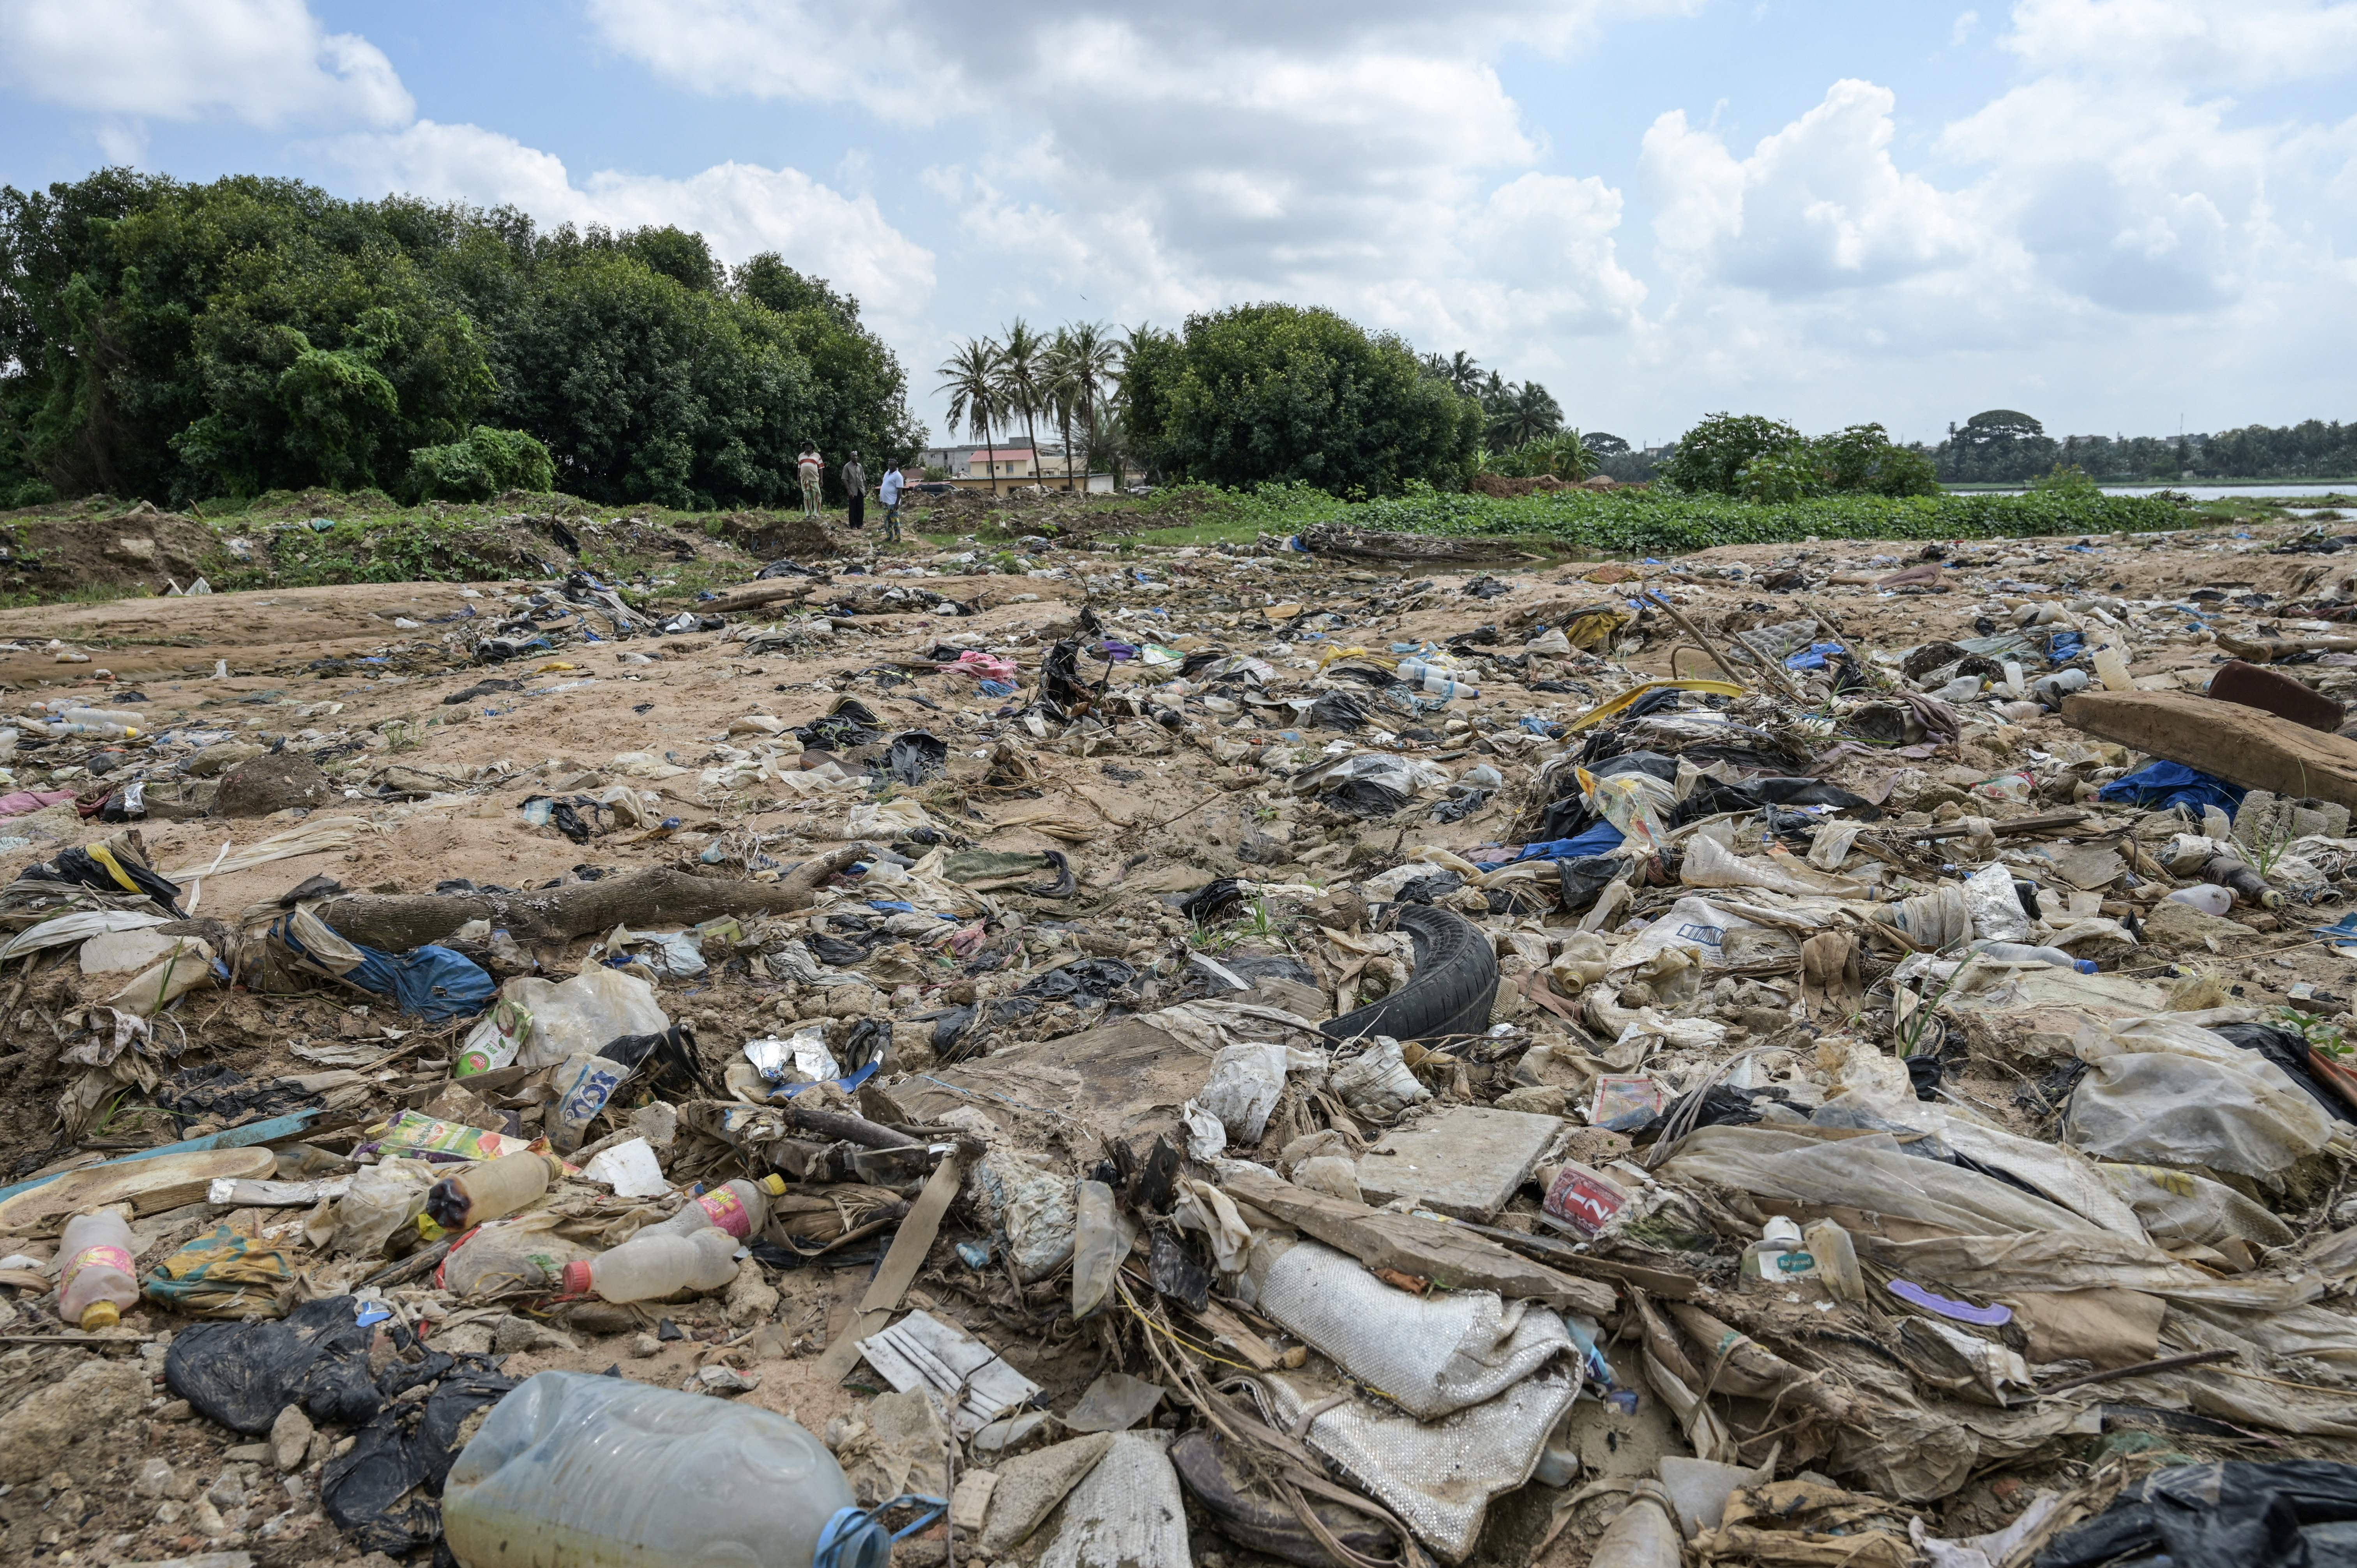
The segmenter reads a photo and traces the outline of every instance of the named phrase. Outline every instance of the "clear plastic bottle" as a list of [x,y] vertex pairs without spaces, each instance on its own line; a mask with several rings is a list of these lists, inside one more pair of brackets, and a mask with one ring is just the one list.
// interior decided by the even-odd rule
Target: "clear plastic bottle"
[[536,1153],[522,1152],[482,1162],[436,1183],[425,1199],[425,1213],[446,1230],[459,1231],[511,1214],[537,1201],[547,1189],[554,1176],[551,1160]]
[[138,733],[138,727],[144,721],[144,715],[128,711],[108,710],[86,706],[75,705],[52,710],[53,718],[66,722],[96,725],[115,725],[133,734]]
[[1479,689],[1459,682],[1456,671],[1415,657],[1400,660],[1394,671],[1401,681],[1419,686],[1426,694],[1445,699],[1459,696],[1477,700],[1480,695]]
[[2107,692],[2122,693],[2133,691],[2134,687],[2127,659],[2116,644],[2107,643],[2094,651],[2093,661],[2096,676]]
[[2050,708],[2059,709],[2067,695],[2085,690],[2090,683],[2089,673],[2082,669],[2069,668],[2034,682],[2029,685],[2032,695]]
[[2166,896],[2168,901],[2179,902],[2212,917],[2225,917],[2233,907],[2234,897],[2229,889],[2212,883],[2204,883],[2179,889]]
[[607,1302],[620,1303],[659,1299],[684,1290],[709,1291],[727,1285],[737,1275],[736,1239],[717,1228],[706,1228],[689,1234],[645,1230],[616,1248],[595,1258],[565,1265],[561,1283],[566,1295],[594,1294]]
[[136,731],[119,725],[86,723],[60,720],[56,722],[31,725],[51,738],[89,738],[119,739],[136,737]]
[[1996,962],[2022,964],[2040,963],[2070,968],[2087,974],[2098,972],[2098,966],[2093,961],[2078,959],[2060,948],[2002,941],[1975,941],[1967,950]]
[[452,1467],[443,1489],[443,1525],[452,1553],[468,1568],[641,1568],[644,1564],[728,1563],[760,1568],[809,1568],[823,1538],[833,1532],[835,1568],[887,1568],[891,1547],[884,1527],[861,1517],[837,1463],[815,1435],[777,1412],[603,1376],[544,1370],[525,1380],[494,1407]]
[[718,1229],[738,1241],[748,1240],[766,1224],[768,1197],[782,1195],[786,1186],[781,1176],[772,1175],[756,1182],[739,1177],[694,1197],[673,1217],[647,1227],[638,1233],[690,1234],[708,1227]]
[[138,1303],[140,1289],[135,1272],[136,1243],[121,1211],[111,1207],[76,1217],[66,1226],[59,1248],[59,1317],[92,1333],[118,1323],[122,1309]]

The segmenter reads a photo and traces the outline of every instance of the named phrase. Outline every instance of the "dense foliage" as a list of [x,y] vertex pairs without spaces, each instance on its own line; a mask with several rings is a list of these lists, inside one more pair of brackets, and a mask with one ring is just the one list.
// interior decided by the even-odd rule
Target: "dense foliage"
[[1330,311],[1263,303],[1189,317],[1177,339],[1156,338],[1131,351],[1123,381],[1125,419],[1132,443],[1161,474],[1232,487],[1299,481],[1344,496],[1393,495],[1412,482],[1460,484],[1471,467],[1483,428],[1482,410],[1443,381],[1426,377],[1415,354],[1395,338],[1370,333]]
[[511,489],[544,493],[554,489],[554,470],[550,454],[541,443],[525,433],[477,425],[464,441],[414,449],[406,489],[419,499],[484,500]]
[[1687,493],[1739,496],[1757,501],[1787,502],[1834,495],[1923,496],[1939,488],[1930,462],[1916,451],[1892,444],[1880,424],[1857,424],[1809,440],[1788,424],[1759,416],[1712,415],[1685,434],[1660,470],[1662,479]]
[[859,323],[857,305],[769,254],[728,273],[699,236],[673,229],[541,231],[521,212],[430,205],[403,197],[350,203],[296,181],[236,177],[199,186],[111,168],[33,194],[0,188],[0,503],[103,491],[170,504],[281,489],[378,487],[414,495],[479,489],[479,477],[522,453],[525,474],[541,475],[527,448],[483,432],[516,431],[541,448],[556,486],[598,502],[651,501],[681,507],[771,503],[788,495],[799,446],[907,452],[922,444],[894,356]]
[[2339,478],[2357,475],[2357,424],[2312,420],[2284,427],[2253,425],[2216,433],[2158,436],[2049,435],[2039,420],[2018,411],[1999,409],[1975,413],[1929,452],[1942,480],[1952,483],[2026,483],[2060,467],[2078,468],[2096,482],[2259,479]]

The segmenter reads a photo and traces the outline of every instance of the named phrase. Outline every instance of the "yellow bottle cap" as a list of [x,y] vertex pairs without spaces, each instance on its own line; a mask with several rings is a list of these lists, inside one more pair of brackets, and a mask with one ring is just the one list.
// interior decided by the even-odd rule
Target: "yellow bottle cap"
[[88,1305],[81,1314],[79,1326],[84,1332],[95,1332],[117,1326],[120,1320],[120,1310],[116,1304],[110,1301],[98,1301]]
[[773,1173],[762,1178],[758,1185],[765,1191],[772,1196],[780,1196],[785,1193],[787,1185],[781,1176]]

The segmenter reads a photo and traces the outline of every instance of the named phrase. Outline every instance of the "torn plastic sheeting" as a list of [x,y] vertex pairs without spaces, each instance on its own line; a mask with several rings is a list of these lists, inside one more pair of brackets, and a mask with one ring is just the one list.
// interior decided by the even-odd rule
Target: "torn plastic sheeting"
[[1328,1065],[1325,1058],[1268,1043],[1246,1043],[1224,1047],[1213,1058],[1211,1073],[1195,1102],[1218,1118],[1230,1138],[1240,1146],[1258,1144],[1265,1130],[1268,1116],[1282,1093],[1287,1071],[1322,1072]]
[[2023,942],[2032,935],[2033,924],[2030,915],[2023,907],[2011,868],[1999,861],[1982,867],[1964,881],[1962,887],[1975,937],[1986,941]]
[[598,965],[558,983],[528,975],[508,980],[500,993],[526,1010],[531,1019],[530,1036],[517,1057],[518,1064],[532,1069],[549,1068],[576,1054],[594,1054],[617,1038],[662,1033],[670,1027],[670,1020],[655,1000],[653,989],[643,979]]
[[1679,898],[1669,910],[1624,942],[1611,954],[1609,972],[1616,973],[1641,966],[1659,953],[1673,948],[1691,948],[1700,952],[1706,966],[1720,967],[1799,954],[1799,940],[1790,932],[1749,919],[1709,899],[1691,896]]
[[2357,1466],[2319,1460],[2296,1460],[2270,1463],[2236,1461],[2170,1466],[2127,1485],[2103,1515],[2057,1535],[2035,1559],[2036,1568],[2093,1568],[2115,1563],[2171,1563],[2190,1568],[2282,1568],[2298,1563],[2330,1568],[2357,1557]]
[[1701,1128],[1681,1139],[1654,1172],[1662,1180],[1712,1182],[1763,1197],[1848,1207],[1937,1226],[1964,1237],[2046,1231],[2104,1234],[2100,1228],[2074,1212],[2001,1181],[1949,1165],[1910,1155],[1887,1133],[1821,1139],[1799,1132],[1759,1126],[1725,1125]]
[[1560,1316],[1534,1303],[1505,1304],[1492,1291],[1461,1291],[1422,1299],[1394,1289],[1367,1272],[1356,1258],[1319,1242],[1270,1236],[1256,1240],[1245,1273],[1255,1310],[1277,1322],[1413,1414],[1430,1421],[1491,1399],[1575,1348]]
[[1776,851],[1757,859],[1739,856],[1717,840],[1697,832],[1687,841],[1679,879],[1684,886],[1720,888],[1759,888],[1796,897],[1860,898],[1867,892],[1864,884],[1827,874],[1786,853]]
[[22,954],[80,942],[98,934],[144,929],[170,922],[168,916],[133,910],[101,909],[78,911],[41,922],[14,935],[0,950],[0,963]]
[[2216,807],[2232,821],[2247,792],[2245,789],[2179,763],[2156,759],[2135,771],[2102,786],[2095,796],[2098,800],[2158,810],[2182,806],[2199,817],[2206,808]]
[[951,1404],[951,1422],[961,1436],[969,1436],[995,1419],[1036,1402],[1044,1391],[972,1335],[916,1310],[900,1321],[860,1342],[860,1355],[900,1393],[923,1387]]
[[[1577,1397],[1576,1379],[1557,1372],[1520,1379],[1491,1400],[1458,1410],[1437,1421],[1421,1421],[1388,1412],[1355,1397],[1314,1415],[1302,1440],[1407,1526],[1432,1551],[1449,1563],[1464,1562],[1477,1544],[1490,1501],[1525,1484],[1536,1467],[1547,1439]],[[1272,1372],[1264,1379],[1278,1430],[1290,1430],[1309,1410],[1342,1391],[1297,1375]]]
[[2062,1133],[2067,1142],[2086,1154],[2116,1163],[2188,1166],[2276,1183],[2299,1159],[2325,1146],[2335,1124],[2270,1063],[2250,1057],[2257,1071],[2193,1056],[2147,1052],[2116,1054],[2094,1062],[2072,1090]]

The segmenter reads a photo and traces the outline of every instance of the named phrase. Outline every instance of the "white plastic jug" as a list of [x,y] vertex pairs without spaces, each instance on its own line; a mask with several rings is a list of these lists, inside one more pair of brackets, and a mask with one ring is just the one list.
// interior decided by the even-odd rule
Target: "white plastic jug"
[[887,1568],[891,1548],[886,1529],[860,1513],[838,1465],[816,1436],[774,1412],[600,1376],[544,1370],[503,1397],[455,1462],[444,1487],[443,1520],[447,1541],[462,1568],[641,1568],[656,1563],[735,1568],[810,1568],[829,1531],[833,1568]]

